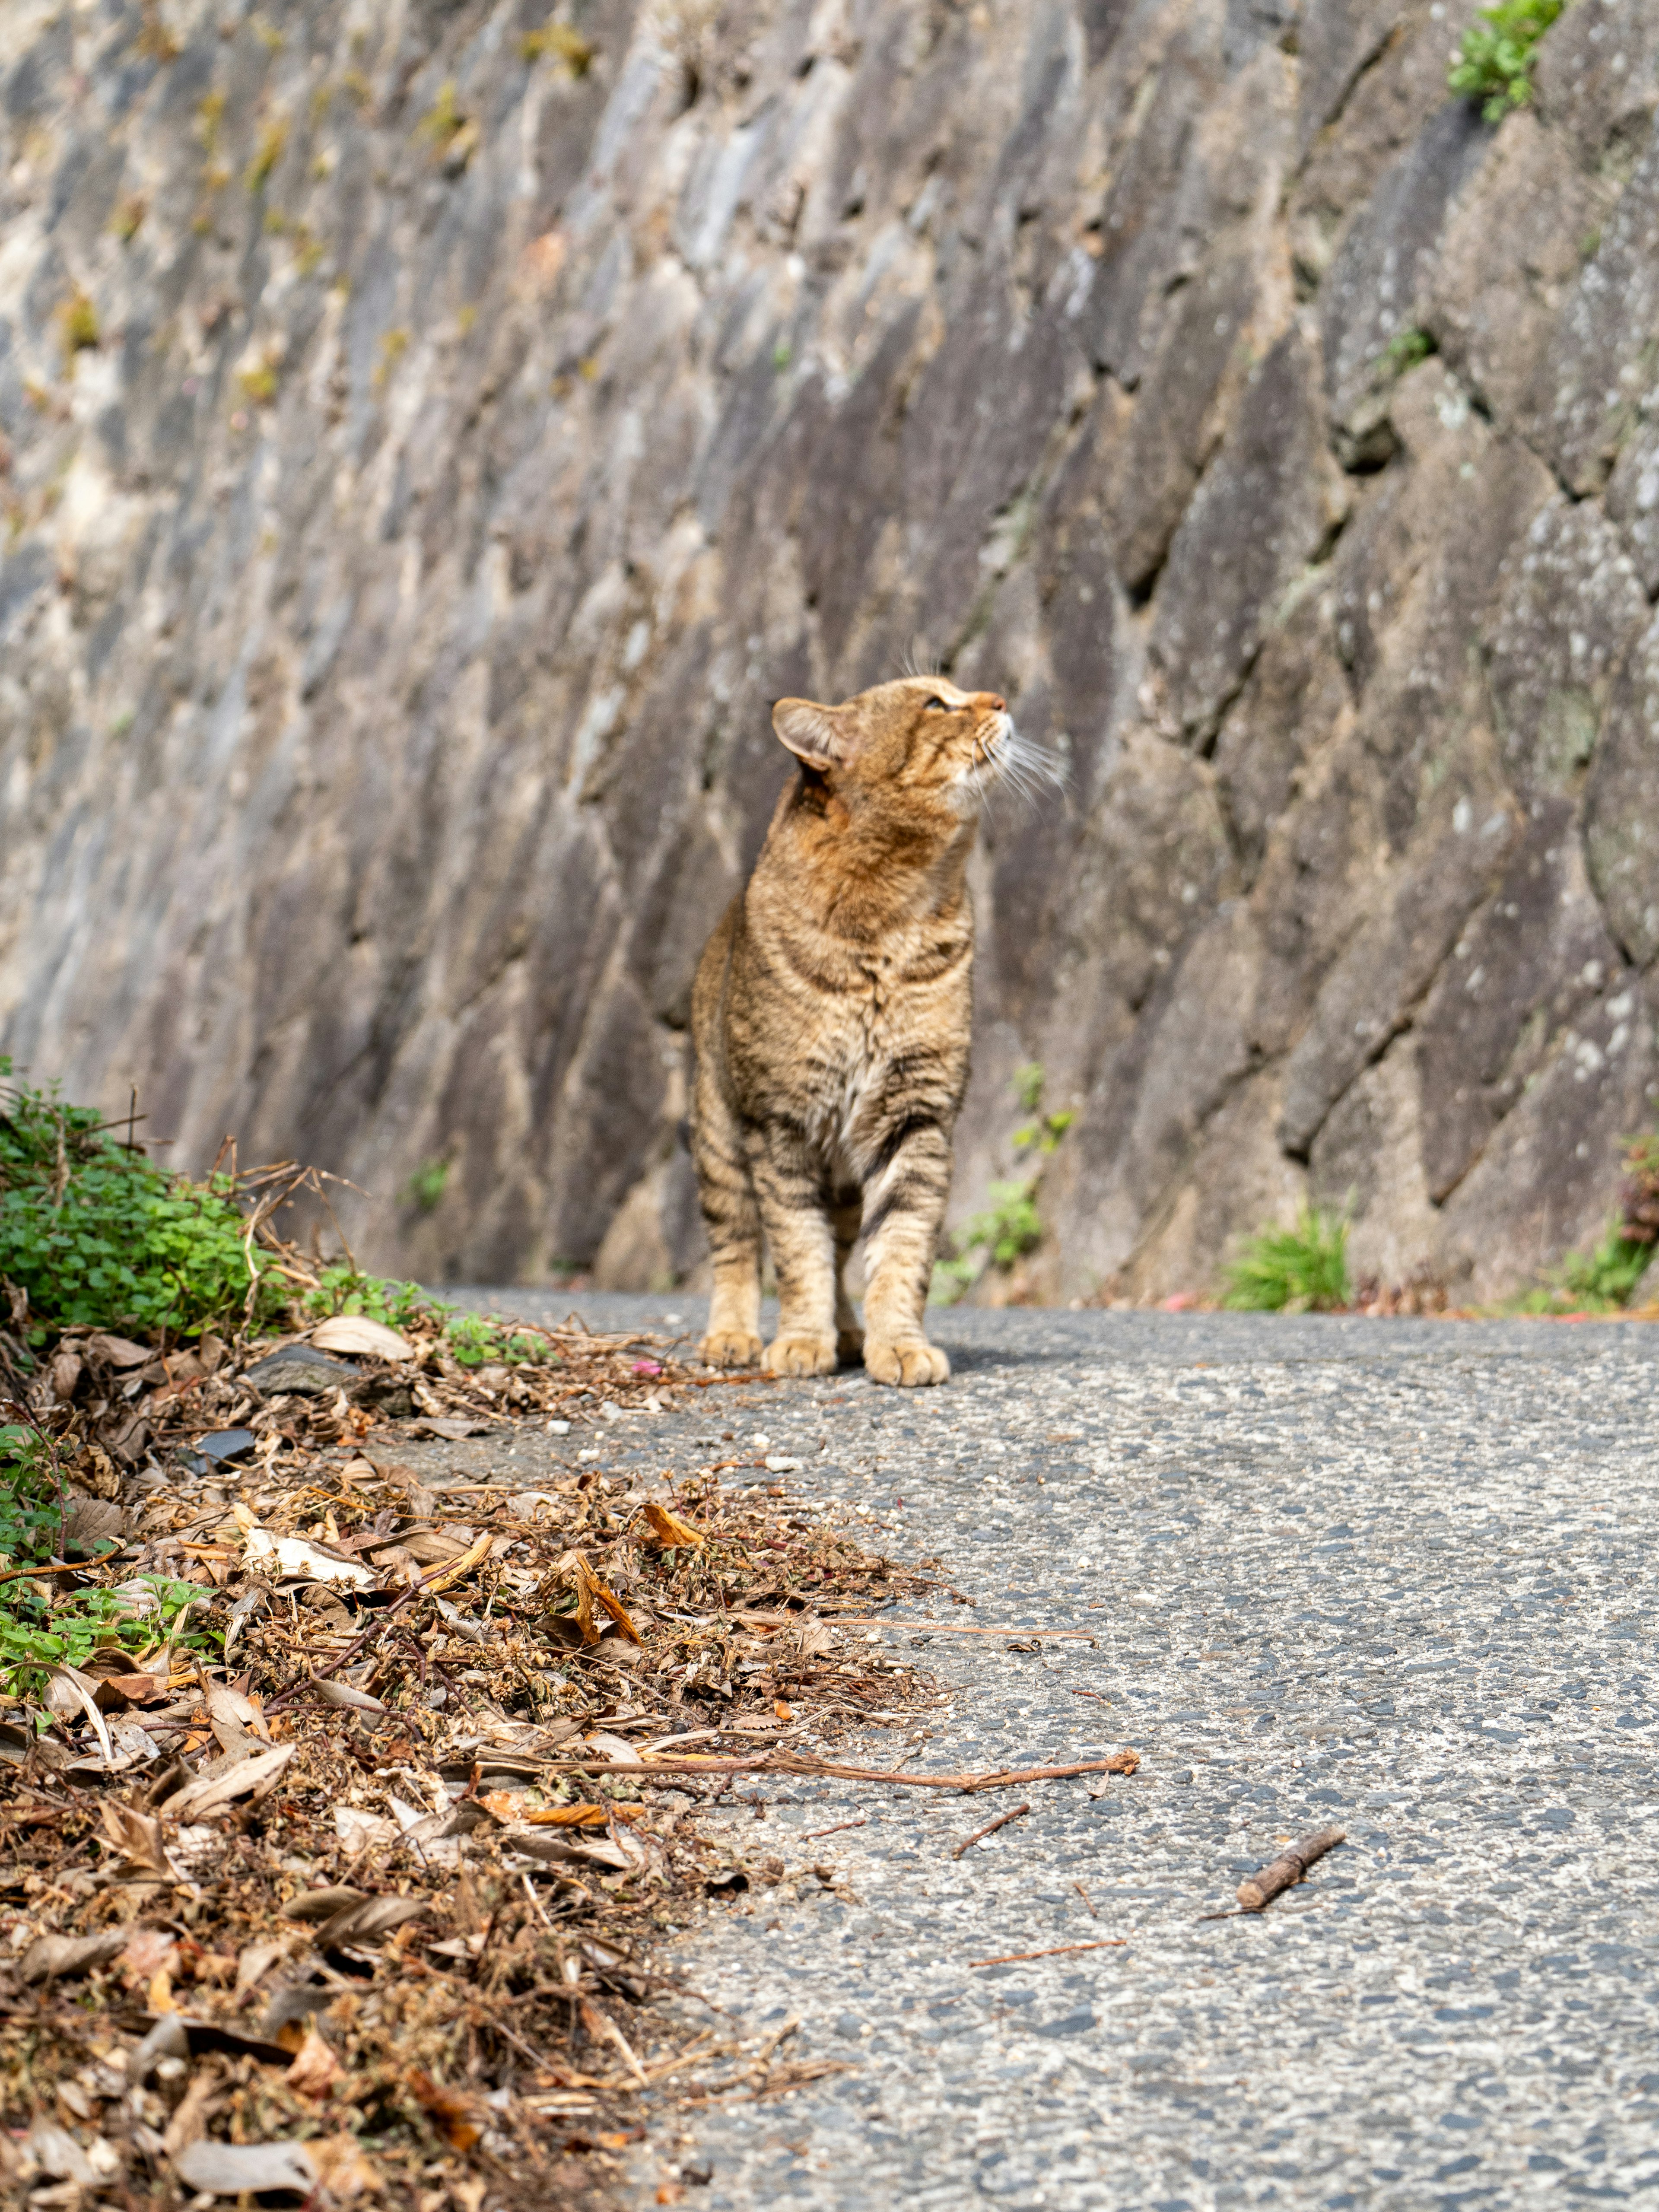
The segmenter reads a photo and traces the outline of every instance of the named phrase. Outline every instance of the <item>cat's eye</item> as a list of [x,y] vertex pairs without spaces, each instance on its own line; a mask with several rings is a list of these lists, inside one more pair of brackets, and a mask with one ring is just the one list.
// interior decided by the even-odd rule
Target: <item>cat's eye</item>
[[946,702],[937,696],[933,696],[924,702],[924,711],[938,710],[942,711],[951,711]]

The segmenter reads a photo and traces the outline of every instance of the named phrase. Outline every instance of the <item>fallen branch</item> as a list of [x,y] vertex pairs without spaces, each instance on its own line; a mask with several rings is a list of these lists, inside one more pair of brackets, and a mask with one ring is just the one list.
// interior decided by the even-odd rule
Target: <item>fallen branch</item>
[[932,1634],[1085,1640],[1097,1646],[1098,1638],[1090,1631],[1046,1628],[981,1626],[941,1623],[930,1620],[908,1621],[886,1618],[860,1620],[837,1619],[836,1626],[851,1628],[889,1627]]
[[765,1753],[746,1759],[709,1756],[623,1762],[580,1759],[545,1761],[545,1771],[594,1775],[613,1773],[643,1779],[670,1774],[735,1776],[759,1771],[809,1778],[825,1778],[946,1790],[963,1794],[1095,1773],[1132,1775],[1140,1764],[1138,1752],[1127,1747],[1110,1759],[980,1774],[915,1774],[810,1760],[795,1753],[775,1758]]
[[1271,1899],[1285,1889],[1302,1881],[1310,1866],[1330,1850],[1346,1840],[1346,1830],[1334,1826],[1315,1833],[1267,1865],[1239,1885],[1236,1893],[1240,1907],[1246,1912],[1260,1912]]
[[1031,1808],[1029,1802],[1024,1802],[1000,1814],[969,1836],[951,1854],[952,1859],[958,1861],[975,1844],[1014,1820],[1030,1813]]
[[819,1831],[807,1832],[803,1840],[817,1839],[824,1836],[868,1825],[867,1816],[860,1816],[856,1819],[838,1823]]
[[1102,1948],[1125,1948],[1128,1939],[1099,1939],[1093,1941],[998,1956],[967,1962],[969,1969],[1029,1960],[1091,1950]]

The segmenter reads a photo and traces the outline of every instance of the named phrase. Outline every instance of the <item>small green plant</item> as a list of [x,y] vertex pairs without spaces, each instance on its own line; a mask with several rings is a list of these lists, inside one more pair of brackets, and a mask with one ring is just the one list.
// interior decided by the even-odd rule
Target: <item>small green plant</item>
[[934,1266],[929,1295],[933,1303],[951,1304],[960,1298],[991,1266],[1006,1269],[1042,1243],[1042,1226],[1036,1200],[1044,1165],[1077,1117],[1071,1110],[1041,1112],[1047,1073],[1040,1064],[1031,1061],[1017,1068],[1012,1083],[1018,1106],[1030,1119],[1014,1131],[1012,1140],[1016,1153],[1034,1163],[1024,1176],[989,1185],[987,1208],[971,1217],[947,1239],[947,1248]]
[[1351,1294],[1346,1258],[1349,1223],[1342,1216],[1306,1205],[1293,1228],[1267,1231],[1250,1239],[1227,1270],[1224,1304],[1232,1310],[1296,1312],[1340,1310],[1349,1304]]
[[1034,1150],[1045,1157],[1053,1153],[1077,1116],[1069,1109],[1041,1115],[1040,1110],[1046,1075],[1040,1063],[1026,1063],[1015,1073],[1014,1084],[1017,1097],[1024,1111],[1035,1118],[1014,1132],[1012,1142],[1017,1152],[1026,1153]]
[[95,306],[85,293],[78,290],[60,306],[58,314],[65,366],[70,367],[80,351],[97,349],[100,343],[100,325]]
[[198,133],[204,153],[210,156],[216,151],[227,105],[224,92],[216,90],[207,94],[198,104],[197,110]]
[[239,372],[237,380],[243,393],[249,401],[259,406],[268,406],[274,403],[278,389],[277,365],[269,356],[252,367]]
[[1485,121],[1496,124],[1514,109],[1528,104],[1532,97],[1531,76],[1538,42],[1560,14],[1565,0],[1496,0],[1498,3],[1481,9],[1479,21],[1463,32],[1459,57],[1448,75],[1449,90],[1479,105]]
[[[204,1593],[198,1586],[163,1577],[143,1577],[114,1589],[86,1589],[60,1601],[52,1596],[51,1581],[14,1571],[44,1565],[58,1557],[63,1536],[62,1504],[47,1446],[35,1431],[20,1425],[0,1425],[0,1675],[15,1695],[38,1697],[53,1665],[83,1667],[100,1648],[114,1645],[136,1655],[167,1642],[179,1618]],[[206,1650],[217,1640],[205,1629],[185,1634],[182,1641]]]
[[451,1309],[434,1299],[418,1285],[411,1281],[396,1281],[366,1274],[347,1264],[322,1268],[316,1289],[307,1292],[303,1303],[310,1314],[319,1318],[339,1315],[360,1315],[394,1328],[402,1328],[422,1315],[445,1316]]
[[473,1369],[491,1363],[510,1364],[541,1364],[557,1358],[550,1345],[540,1336],[514,1329],[504,1329],[498,1324],[477,1315],[454,1314],[447,1321],[445,1333],[447,1348],[459,1364]]
[[173,1641],[206,1655],[216,1648],[220,1638],[207,1627],[178,1629],[181,1618],[204,1594],[200,1585],[149,1576],[115,1589],[87,1589],[62,1601],[52,1601],[33,1581],[19,1578],[28,1596],[12,1597],[19,1583],[0,1585],[0,1676],[8,1677],[12,1693],[26,1698],[39,1696],[46,1687],[49,1669],[61,1664],[82,1669],[100,1649],[115,1647],[135,1661]]
[[423,1215],[434,1212],[441,1200],[447,1185],[452,1164],[447,1158],[440,1157],[428,1160],[416,1170],[405,1186],[405,1201]]
[[[43,1563],[54,1557],[62,1527],[62,1513],[46,1448],[36,1432],[21,1425],[0,1425],[0,1563],[4,1569]],[[26,1594],[15,1590],[15,1583],[0,1583],[0,1605],[15,1605]]]
[[452,173],[464,168],[479,140],[477,120],[468,115],[459,104],[456,82],[452,78],[442,82],[434,105],[417,125],[416,135],[430,143],[436,155]]
[[[247,1226],[228,1176],[213,1176],[200,1183],[168,1173],[113,1136],[96,1110],[65,1105],[55,1093],[0,1082],[0,1279],[27,1294],[31,1342],[41,1343],[55,1330],[76,1326],[195,1334],[219,1320],[275,1311],[276,1285],[250,1262]],[[11,1073],[10,1060],[0,1058],[0,1079]]]
[[1407,327],[1396,332],[1379,357],[1378,366],[1397,378],[1438,351],[1437,342],[1430,332],[1416,327]]
[[147,210],[147,203],[143,195],[134,192],[124,195],[118,202],[110,223],[111,233],[124,245],[130,243],[142,225]]
[[394,326],[383,332],[380,341],[380,358],[374,371],[373,382],[377,390],[384,388],[397,363],[407,349],[410,340],[410,331],[405,326]]
[[594,57],[593,46],[572,27],[551,21],[538,30],[529,33],[520,41],[520,53],[526,61],[532,63],[544,57],[562,61],[574,79],[586,76]]
[[1598,1243],[1586,1252],[1569,1252],[1554,1279],[1559,1298],[1586,1312],[1612,1312],[1628,1303],[1652,1258],[1652,1246],[1626,1237],[1618,1221],[1609,1221]]
[[258,195],[264,187],[285,147],[289,125],[284,118],[272,118],[263,129],[253,159],[247,168],[245,180],[250,195]]
[[935,1304],[953,1304],[969,1291],[989,1266],[1006,1268],[1041,1243],[1042,1228],[1036,1201],[1036,1176],[1025,1179],[992,1182],[988,1188],[988,1206],[972,1216],[950,1237],[950,1250],[934,1264],[929,1298]]

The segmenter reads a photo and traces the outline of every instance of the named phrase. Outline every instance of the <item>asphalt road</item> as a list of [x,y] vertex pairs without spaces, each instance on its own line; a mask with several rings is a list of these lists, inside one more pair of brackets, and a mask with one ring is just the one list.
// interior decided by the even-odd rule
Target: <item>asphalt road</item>
[[[637,2199],[703,2208],[1072,2207],[1518,2207],[1640,2197],[1659,2187],[1659,1820],[1652,1674],[1659,1334],[1648,1328],[1021,1312],[939,1316],[957,1373],[944,1389],[899,1394],[851,1376],[742,1394],[616,1436],[620,1456],[690,1468],[726,1427],[801,1460],[802,1491],[871,1515],[895,1556],[939,1555],[977,1607],[909,1607],[878,1635],[908,1656],[927,1612],[954,1623],[1086,1627],[1098,1640],[1025,1651],[940,1634],[923,1649],[952,1699],[926,1740],[872,1736],[875,1759],[941,1769],[1060,1761],[1133,1744],[1144,1762],[1133,1780],[1051,1783],[991,1799],[799,1784],[730,1817],[733,1841],[805,1876],[725,1909],[684,1940],[688,1978],[758,2034],[799,2018],[790,2051],[848,2068],[777,2101],[704,2112],[677,2144],[671,2119],[636,2169]],[[1204,1921],[1282,1841],[1338,1820],[1351,1839],[1262,1917]],[[695,1300],[555,1299],[603,1320],[672,1313],[697,1326]],[[1032,1812],[955,1862],[951,1848],[996,1810],[1029,1798]],[[1120,1947],[981,1967],[976,1960],[1121,1938]]]

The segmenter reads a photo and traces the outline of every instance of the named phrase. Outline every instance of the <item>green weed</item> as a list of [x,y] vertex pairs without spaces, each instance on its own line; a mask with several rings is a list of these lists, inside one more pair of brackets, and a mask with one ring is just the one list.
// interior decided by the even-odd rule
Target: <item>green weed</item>
[[310,1315],[321,1318],[340,1314],[361,1315],[393,1328],[403,1328],[424,1314],[443,1315],[451,1310],[412,1281],[396,1281],[366,1274],[349,1265],[324,1267],[319,1278],[319,1289],[307,1293],[303,1303]]
[[263,190],[283,151],[288,136],[288,125],[285,118],[276,118],[267,124],[262,132],[254,157],[246,172],[245,182],[250,194],[256,195]]
[[992,1183],[988,1189],[988,1207],[969,1217],[950,1238],[950,1251],[935,1263],[929,1298],[936,1304],[952,1304],[963,1296],[988,1266],[1008,1267],[1042,1241],[1042,1228],[1036,1201],[1036,1176]]
[[451,1170],[452,1162],[443,1158],[436,1158],[424,1163],[410,1177],[405,1187],[405,1201],[424,1215],[434,1212],[444,1196]]
[[[55,1330],[78,1326],[195,1334],[216,1321],[272,1310],[274,1288],[249,1261],[247,1227],[227,1176],[197,1183],[166,1172],[116,1139],[94,1109],[68,1106],[53,1092],[0,1082],[0,1277],[27,1294],[31,1342],[40,1343]],[[0,1079],[10,1075],[10,1060],[0,1059]]]
[[1560,14],[1565,0],[1497,0],[1497,3],[1482,9],[1478,21],[1464,31],[1459,58],[1448,74],[1448,88],[1454,94],[1480,105],[1484,120],[1496,124],[1510,110],[1528,104],[1532,97],[1531,75],[1538,42]]
[[507,1328],[477,1315],[453,1314],[445,1323],[447,1347],[460,1366],[476,1368],[488,1364],[533,1364],[557,1358],[546,1340],[538,1335]]
[[1377,365],[1396,377],[1403,374],[1438,351],[1437,343],[1431,334],[1419,328],[1408,327],[1396,332],[1379,357]]
[[[990,1266],[1006,1269],[1042,1242],[1042,1226],[1036,1200],[1043,1169],[1040,1163],[1021,1177],[989,1185],[988,1208],[970,1217],[948,1240],[948,1249],[936,1262],[928,1294],[933,1304],[951,1304],[960,1298]],[[1040,1063],[1030,1062],[1017,1068],[1012,1083],[1019,1108],[1032,1118],[1013,1133],[1012,1142],[1017,1154],[1046,1163],[1077,1117],[1071,1110],[1041,1112],[1046,1073]]]
[[1562,1262],[1551,1285],[1546,1288],[1534,1310],[1612,1311],[1628,1304],[1655,1255],[1653,1244],[1627,1238],[1616,1223],[1609,1223],[1598,1243],[1589,1252],[1569,1255]]
[[100,343],[100,325],[95,307],[86,293],[77,291],[61,305],[58,314],[65,366],[71,367],[78,352],[96,349]]
[[[38,1695],[45,1686],[47,1669],[60,1663],[82,1668],[100,1648],[114,1644],[135,1655],[169,1640],[179,1620],[204,1592],[198,1586],[163,1577],[144,1577],[114,1589],[88,1589],[57,1600],[50,1579],[14,1571],[48,1563],[61,1554],[63,1518],[56,1475],[42,1438],[27,1426],[0,1425],[0,1674],[17,1696]],[[185,1635],[180,1640],[206,1650],[216,1639],[205,1629]]]
[[1349,1225],[1345,1218],[1305,1205],[1294,1228],[1265,1231],[1250,1239],[1227,1270],[1223,1304],[1233,1310],[1296,1312],[1338,1310],[1346,1306],[1351,1296],[1346,1257]]
[[545,57],[562,61],[573,78],[585,77],[594,57],[594,48],[580,33],[568,25],[550,22],[541,28],[528,33],[520,41],[520,53],[526,61],[532,62]]

